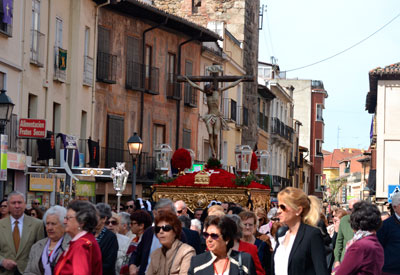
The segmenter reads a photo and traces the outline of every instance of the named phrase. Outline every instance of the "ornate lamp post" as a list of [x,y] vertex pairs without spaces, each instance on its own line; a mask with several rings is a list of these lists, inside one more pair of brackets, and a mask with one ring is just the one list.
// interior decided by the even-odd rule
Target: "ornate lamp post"
[[132,200],[135,200],[136,186],[136,159],[141,153],[142,152],[143,142],[136,132],[128,139],[128,141],[127,142],[130,154],[131,154],[133,162],[132,182]]
[[[1,135],[4,135],[5,127],[10,120],[14,106],[14,104],[11,100],[6,94],[6,90],[0,90],[0,137],[2,140]],[[3,199],[4,195],[4,181],[0,180],[0,199]],[[6,140],[8,139],[5,136]],[[2,167],[1,163],[1,159],[0,164]]]
[[252,150],[250,146],[248,145],[238,145],[235,150],[236,162],[236,168],[237,172],[241,174],[245,174],[250,172],[251,158],[252,154]]
[[155,149],[156,159],[156,170],[161,173],[168,173],[168,172],[170,169],[170,163],[172,151],[171,147],[167,144],[161,144]]
[[117,193],[117,211],[119,214],[120,210],[120,199],[124,190],[125,190],[127,181],[129,174],[129,173],[125,168],[125,163],[123,162],[117,162],[117,168],[111,168],[111,177],[113,180],[113,187]]

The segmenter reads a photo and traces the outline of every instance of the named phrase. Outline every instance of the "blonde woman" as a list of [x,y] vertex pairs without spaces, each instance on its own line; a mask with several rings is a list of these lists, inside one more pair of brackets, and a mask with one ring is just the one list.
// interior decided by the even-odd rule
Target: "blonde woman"
[[278,197],[278,211],[277,215],[282,223],[288,227],[287,232],[278,237],[278,242],[273,255],[273,274],[278,275],[293,275],[297,274],[312,275],[323,275],[328,274],[327,265],[325,254],[324,243],[321,232],[316,226],[320,218],[319,211],[319,206],[314,200],[310,200],[306,194],[299,188],[288,187],[279,192]]

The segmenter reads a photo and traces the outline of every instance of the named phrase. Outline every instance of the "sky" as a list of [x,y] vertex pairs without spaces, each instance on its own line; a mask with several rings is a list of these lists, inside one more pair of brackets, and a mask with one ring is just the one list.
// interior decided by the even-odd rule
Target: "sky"
[[[271,55],[276,58],[281,71],[289,70],[304,66],[324,59],[340,52],[366,38],[400,14],[400,0],[394,0],[301,0],[259,0],[264,7],[263,29],[259,32],[259,61],[271,63]],[[323,114],[325,125],[323,150],[331,151],[336,148],[353,148],[368,149],[372,115],[365,111],[365,103],[366,95],[369,90],[369,81],[368,72],[377,67],[383,67],[400,61],[400,16],[383,29],[365,41],[346,52],[331,59],[310,67],[293,71],[287,73],[287,78],[322,80],[329,97],[325,100],[325,109]]]

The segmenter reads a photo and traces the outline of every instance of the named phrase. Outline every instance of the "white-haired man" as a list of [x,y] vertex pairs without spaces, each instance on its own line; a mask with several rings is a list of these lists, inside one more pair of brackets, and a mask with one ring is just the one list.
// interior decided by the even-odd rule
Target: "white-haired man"
[[187,211],[187,207],[185,202],[181,200],[179,200],[175,202],[175,206],[177,215],[178,217],[181,216],[188,216]]
[[395,193],[392,197],[392,206],[395,214],[384,221],[382,227],[377,231],[377,236],[384,250],[384,265],[382,271],[382,275],[400,274],[400,262],[399,258],[400,244],[400,193]]

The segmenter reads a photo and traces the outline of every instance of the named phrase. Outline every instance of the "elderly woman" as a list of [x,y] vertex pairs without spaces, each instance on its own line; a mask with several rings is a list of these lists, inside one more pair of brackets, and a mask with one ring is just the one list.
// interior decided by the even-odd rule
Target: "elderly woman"
[[328,274],[327,264],[325,256],[325,252],[324,243],[321,232],[316,226],[320,218],[319,211],[319,205],[315,204],[300,188],[287,187],[278,193],[278,210],[277,214],[280,221],[287,226],[287,230],[282,235],[278,235],[278,242],[274,252],[273,259],[274,259],[272,268],[273,274],[278,275],[283,274],[287,275],[308,274],[323,275]]
[[182,225],[176,214],[169,211],[163,211],[156,215],[154,232],[162,247],[155,250],[151,255],[150,264],[146,272],[146,275],[153,275],[187,274],[189,267],[190,259],[195,255],[195,251],[193,247],[180,241],[179,238],[182,232]]
[[103,274],[111,275],[111,274],[115,273],[115,268],[118,252],[118,241],[116,235],[105,227],[106,221],[107,223],[112,216],[111,208],[108,204],[102,203],[97,203],[96,208],[98,212],[99,217],[99,221],[96,228],[95,236],[98,243],[100,247],[102,256]]
[[96,209],[94,205],[87,201],[76,200],[69,203],[67,213],[64,219],[65,230],[72,239],[69,244],[69,248],[62,254],[55,267],[54,272],[55,275],[79,274],[103,274],[102,269],[102,261],[100,248],[92,233],[96,226],[98,221],[98,217]]
[[334,273],[336,275],[367,274],[381,274],[384,262],[384,251],[376,236],[376,231],[381,227],[382,223],[380,215],[380,212],[376,206],[366,201],[357,202],[353,207],[353,211],[350,217],[350,223],[351,227],[355,232],[354,237],[346,244],[346,252],[343,261]]
[[237,227],[235,221],[227,217],[209,216],[205,221],[203,234],[206,241],[208,252],[192,257],[188,274],[193,275],[226,274],[235,275],[242,274],[255,275],[256,272],[252,258],[249,254],[232,250],[237,233]]
[[65,226],[63,222],[67,212],[66,208],[59,206],[52,206],[45,214],[43,219],[48,237],[37,242],[33,245],[30,251],[29,260],[26,268],[23,274],[32,275],[42,275],[40,274],[49,275],[53,274],[53,269],[63,251],[67,250],[68,244],[71,239],[68,234],[65,234]]
[[1,206],[0,213],[0,219],[2,219],[6,217],[8,217],[9,213],[8,204],[7,199],[3,199],[0,203],[0,208]]
[[120,217],[114,212],[112,212],[112,217],[108,220],[105,223],[105,227],[116,235],[118,243],[118,248],[117,259],[115,265],[115,270],[117,275],[120,274],[120,271],[123,263],[126,258],[126,254],[129,247],[131,241],[128,237],[118,233],[120,225]]

